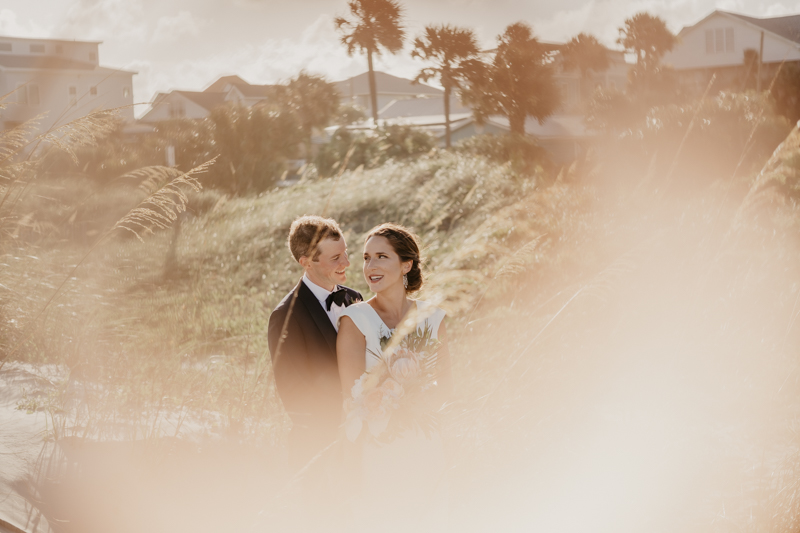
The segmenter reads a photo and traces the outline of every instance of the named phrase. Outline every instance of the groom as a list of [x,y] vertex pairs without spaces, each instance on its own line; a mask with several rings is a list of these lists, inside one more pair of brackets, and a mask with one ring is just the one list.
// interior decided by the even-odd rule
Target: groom
[[269,319],[268,340],[278,392],[293,423],[288,442],[289,465],[298,470],[336,438],[341,419],[343,401],[336,357],[336,341],[339,315],[346,306],[363,298],[359,292],[341,285],[346,281],[345,269],[350,265],[344,236],[335,220],[316,216],[304,216],[295,220],[290,227],[288,242],[289,249],[304,271],[303,278],[275,309]]

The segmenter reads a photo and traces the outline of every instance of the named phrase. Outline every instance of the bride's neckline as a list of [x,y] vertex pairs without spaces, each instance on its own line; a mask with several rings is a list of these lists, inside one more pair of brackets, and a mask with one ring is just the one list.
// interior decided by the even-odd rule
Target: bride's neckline
[[[375,308],[368,302],[364,302],[372,311],[375,315],[380,321],[390,332],[394,332],[397,326],[390,328],[381,317]],[[414,303],[412,304],[419,309],[419,300],[410,300]],[[402,318],[401,321],[402,323]]]

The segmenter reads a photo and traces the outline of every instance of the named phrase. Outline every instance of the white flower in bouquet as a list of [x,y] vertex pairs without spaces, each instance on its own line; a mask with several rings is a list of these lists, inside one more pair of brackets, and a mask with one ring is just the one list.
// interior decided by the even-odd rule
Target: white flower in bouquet
[[[384,441],[391,440],[407,429],[418,427],[426,432],[439,423],[422,393],[436,384],[435,365],[439,341],[431,338],[431,330],[427,327],[423,330],[417,330],[406,336],[392,349],[387,350],[379,356],[381,363],[364,373],[356,382],[351,391],[353,397],[344,403],[346,411],[345,432],[348,439],[353,442],[358,438],[365,423],[371,435]],[[381,338],[381,348],[386,348],[392,337]]]

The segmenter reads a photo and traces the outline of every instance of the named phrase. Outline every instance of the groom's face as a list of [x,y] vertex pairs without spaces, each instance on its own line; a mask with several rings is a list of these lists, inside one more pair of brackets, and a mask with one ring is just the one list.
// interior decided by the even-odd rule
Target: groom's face
[[345,269],[350,266],[345,239],[343,237],[338,240],[328,239],[322,240],[317,247],[319,254],[317,258],[313,260],[305,257],[301,258],[301,263],[312,282],[328,290],[333,290],[337,284],[343,284],[346,280],[346,276]]

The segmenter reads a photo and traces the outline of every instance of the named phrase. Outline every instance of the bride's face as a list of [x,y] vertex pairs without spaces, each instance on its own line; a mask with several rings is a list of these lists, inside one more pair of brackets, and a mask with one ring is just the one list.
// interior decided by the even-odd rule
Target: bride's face
[[365,278],[372,292],[377,293],[398,284],[402,287],[402,276],[410,270],[412,262],[401,262],[400,258],[386,238],[382,236],[372,236],[366,242],[364,248],[364,263],[363,270]]

